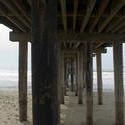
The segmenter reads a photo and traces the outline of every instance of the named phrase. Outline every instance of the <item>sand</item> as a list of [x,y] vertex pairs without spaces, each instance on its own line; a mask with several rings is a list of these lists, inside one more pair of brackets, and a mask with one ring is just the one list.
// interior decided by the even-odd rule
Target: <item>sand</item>
[[[15,91],[0,91],[0,125],[32,125],[32,105],[31,107],[32,101],[31,95],[29,92],[28,97],[28,122],[26,122],[20,123],[19,120],[18,109],[19,111],[18,104],[18,93]],[[66,96],[65,99],[66,103],[65,105],[61,105],[61,125],[85,125],[85,106],[86,108],[85,101],[85,96],[84,99],[84,104],[82,105],[78,105],[77,102],[77,97],[75,97],[73,93],[69,93],[70,96]],[[114,100],[114,96],[113,92],[105,92],[103,96],[104,96],[104,105],[99,106],[97,103],[97,93],[94,93],[94,125],[114,125],[115,121],[115,117]]]

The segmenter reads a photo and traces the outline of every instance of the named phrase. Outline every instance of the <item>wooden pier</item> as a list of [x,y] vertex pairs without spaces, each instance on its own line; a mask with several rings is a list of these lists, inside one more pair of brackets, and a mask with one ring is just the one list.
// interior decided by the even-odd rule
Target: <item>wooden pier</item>
[[[64,102],[64,97],[69,89],[70,90],[78,95],[78,103],[81,104],[83,103],[83,91],[87,92],[86,93],[86,125],[93,125],[93,65],[92,67],[93,59],[93,55],[96,55],[97,61],[97,68],[98,90],[98,104],[101,105],[106,102],[103,102],[102,71],[102,67],[101,54],[107,52],[105,47],[113,47],[114,61],[114,69],[115,91],[115,101],[116,125],[124,125],[124,105],[123,101],[124,97],[123,80],[123,55],[122,45],[125,41],[125,0],[0,0],[0,23],[5,25],[11,29],[10,36],[10,40],[13,42],[19,42],[19,105],[20,121],[27,121],[27,52],[28,42],[30,42],[32,47],[32,86],[33,108],[33,125],[56,125],[59,123],[60,111],[60,104]],[[71,77],[71,85],[67,85],[67,81],[70,75]]]

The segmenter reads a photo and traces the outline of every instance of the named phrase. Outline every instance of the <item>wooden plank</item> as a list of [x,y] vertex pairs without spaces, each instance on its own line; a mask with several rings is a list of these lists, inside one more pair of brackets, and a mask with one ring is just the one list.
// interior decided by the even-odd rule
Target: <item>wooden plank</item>
[[117,6],[113,7],[112,8],[112,12],[108,18],[103,22],[98,31],[99,33],[103,31],[104,29],[109,23],[112,19],[119,11],[125,4],[125,2],[120,2],[122,1],[118,2],[119,3],[115,4]]
[[[9,11],[15,15],[18,15],[19,14],[17,10],[13,8],[15,7],[13,6],[12,6],[11,2],[9,2],[5,0],[4,1],[0,1],[8,8]],[[24,17],[18,16],[18,21],[19,19],[21,23],[22,22],[25,26],[28,26],[26,27],[30,29],[31,28],[30,24],[26,22],[27,21],[22,18]]]
[[78,0],[74,0],[74,9],[73,22],[73,32],[75,32],[76,24],[76,20],[78,9]]
[[93,50],[93,53],[107,53],[107,49],[103,48],[100,48]]
[[31,7],[32,3],[32,0],[27,0],[28,3]]
[[[3,9],[1,7],[0,10],[0,14],[4,15],[2,16],[4,17],[12,23],[18,28],[20,28],[18,29],[24,32],[26,31],[26,28],[22,25],[15,19],[12,17],[7,16]],[[19,40],[18,39],[18,41],[19,41]]]
[[12,22],[8,20],[4,17],[0,17],[0,23],[4,25],[10,29],[14,30],[15,31],[22,31],[17,27],[12,23]]
[[120,33],[124,33],[125,32],[125,28],[124,27],[121,31],[120,29]]
[[98,104],[101,105],[103,104],[103,94],[102,90],[103,92],[102,87],[102,67],[101,54],[100,52],[97,52],[96,57],[96,61],[97,67],[96,65],[97,69],[97,78],[98,92]]
[[120,28],[125,27],[125,22],[124,21],[120,23],[112,32],[114,33],[121,30],[120,29]]
[[93,125],[93,72],[92,61],[93,63],[92,58],[92,44],[89,42],[88,41],[85,45],[85,52],[86,50],[85,56],[86,60],[85,61],[85,73],[86,87],[86,125]]
[[64,27],[64,31],[67,32],[67,17],[66,13],[67,15],[66,8],[66,0],[60,0],[61,4],[60,2],[61,6],[62,14],[62,19]]
[[[106,41],[111,42],[116,41],[125,42],[125,34],[123,33],[119,34],[111,33],[100,33],[96,34],[96,33],[91,34],[83,33],[76,33],[77,37],[76,39],[75,39],[71,37],[73,34],[72,32],[72,34],[68,33],[70,34],[66,33],[62,33],[64,34],[59,35],[61,34],[58,34],[58,41],[63,42],[67,42],[67,43],[73,40],[77,42],[80,42],[81,44],[81,41],[84,42],[88,40],[92,42],[108,42]],[[10,32],[10,41],[14,41],[13,42],[21,40],[23,41],[27,40],[25,41],[31,41],[31,37],[30,33],[16,32]],[[66,37],[63,37],[64,36]]]
[[106,1],[101,1],[101,3],[99,7],[98,15],[97,16],[94,20],[90,28],[90,32],[92,32],[97,24],[99,20],[106,8],[110,0],[104,0]]
[[[68,34],[69,33],[65,34],[65,33],[62,35],[58,34],[58,39],[63,42],[68,42],[73,40],[77,42],[82,42],[80,41],[85,42],[85,41],[98,42],[108,42],[106,41],[111,42],[115,41],[120,42],[118,41],[124,42],[125,40],[125,34],[124,33],[122,34],[108,33],[91,33],[93,34],[85,33],[80,33],[74,34],[75,35],[77,35],[77,38],[76,39],[72,38],[70,33]],[[66,37],[63,37],[64,36]],[[72,35],[73,36],[73,34]]]
[[31,23],[31,19],[27,12],[27,8],[25,8],[24,4],[20,1],[11,0],[14,4],[16,7],[17,8],[18,8],[21,14],[20,13],[20,17],[22,13],[23,17],[24,15],[25,20],[30,21],[27,23]]
[[80,32],[83,32],[84,30],[85,29],[90,17],[95,5],[96,1],[97,0],[89,0],[88,6],[87,9],[86,15],[83,20],[81,24],[81,27]]
[[20,40],[21,41],[26,41],[31,42],[31,34],[30,33],[22,32],[10,32],[9,37],[10,41],[17,42]]
[[36,0],[32,0],[32,84],[33,104],[33,125],[57,125],[58,123],[58,86],[57,81],[58,83],[58,77],[57,72],[58,74],[57,53],[57,20],[56,22],[57,16],[57,1],[53,0],[49,0],[49,1],[46,0],[42,1]]
[[115,21],[113,21],[113,22],[106,30],[106,32],[110,32],[113,31],[114,28],[118,26],[121,22],[121,20],[122,22],[125,18],[121,17]]
[[24,121],[28,120],[27,119],[27,64],[28,66],[27,61],[27,57],[28,51],[27,53],[28,49],[28,43],[24,41],[23,42],[19,42],[19,118],[21,122]]
[[116,125],[124,125],[124,94],[123,79],[123,47],[122,43],[114,42],[113,45],[113,49],[114,65],[114,75],[115,91],[115,109],[116,121]]

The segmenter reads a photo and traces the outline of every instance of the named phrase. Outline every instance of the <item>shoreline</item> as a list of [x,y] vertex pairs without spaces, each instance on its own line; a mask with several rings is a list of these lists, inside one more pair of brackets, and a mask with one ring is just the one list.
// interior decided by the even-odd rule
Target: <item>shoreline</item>
[[[9,91],[12,92],[10,91],[18,92],[18,87],[0,87],[0,91]],[[114,92],[114,89],[103,89],[103,92]],[[32,90],[31,86],[29,87],[28,88],[28,92],[30,92],[30,94]],[[93,92],[97,92],[97,89],[93,89]],[[125,88],[124,89],[125,91]]]

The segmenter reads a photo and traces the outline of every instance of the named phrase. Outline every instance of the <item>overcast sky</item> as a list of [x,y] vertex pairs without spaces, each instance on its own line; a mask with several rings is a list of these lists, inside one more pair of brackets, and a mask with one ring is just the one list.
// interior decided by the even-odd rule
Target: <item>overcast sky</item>
[[[0,70],[3,69],[13,70],[17,70],[18,68],[18,44],[17,42],[13,42],[9,41],[9,33],[11,30],[4,26],[0,24]],[[102,59],[102,66],[103,70],[112,70],[113,68],[113,61],[112,52],[112,48],[107,48],[108,52],[107,54],[103,54]],[[28,59],[29,65],[28,63],[29,70],[31,66],[30,59],[31,61],[31,45],[29,42],[28,49]],[[96,68],[96,64],[95,59],[94,57],[94,61],[93,65],[94,69]],[[125,53],[125,46],[124,44],[124,50],[123,48],[124,52],[122,53]]]

